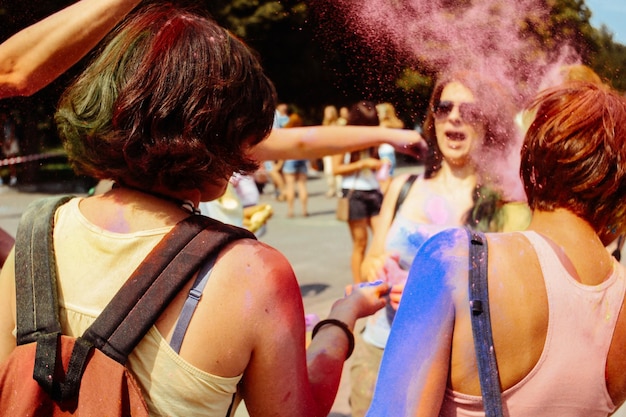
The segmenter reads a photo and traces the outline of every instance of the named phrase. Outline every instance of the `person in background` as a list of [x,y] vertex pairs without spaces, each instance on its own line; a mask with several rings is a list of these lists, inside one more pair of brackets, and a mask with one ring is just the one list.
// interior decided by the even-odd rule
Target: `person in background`
[[[215,199],[223,193],[233,172],[250,173],[259,165],[250,152],[271,130],[276,93],[252,50],[212,20],[170,4],[152,4],[141,9],[118,28],[93,61],[62,96],[55,118],[70,161],[77,173],[114,181],[116,185],[104,194],[71,199],[56,211],[54,239],[63,332],[76,336],[88,327],[139,263],[178,222],[198,212],[198,202]],[[292,268],[281,253],[254,239],[235,241],[220,253],[177,353],[170,346],[172,334],[192,282],[183,289],[132,352],[126,364],[140,386],[151,415],[185,415],[224,416],[234,411],[233,394],[240,394],[251,416],[288,415],[308,417],[327,415],[335,397],[345,359],[349,354],[355,320],[384,306],[381,296],[387,285],[359,289],[334,303],[328,316],[305,352],[305,325],[301,294]],[[0,362],[15,348],[15,301],[14,258],[11,254],[0,275]]]
[[[348,225],[353,245],[351,257],[351,267],[354,283],[358,284],[365,281],[361,273],[361,266],[369,239],[369,230],[375,233],[377,226],[377,221],[383,197],[375,173],[382,165],[376,151],[377,147],[361,150],[362,151],[333,155],[333,173],[342,176],[342,192],[344,197],[349,197],[349,214]],[[375,106],[371,101],[361,101],[351,107],[348,116],[348,126],[380,126]]]
[[336,125],[343,126],[347,125],[349,111],[348,107],[342,106],[339,110],[339,117]]
[[[332,155],[325,155],[323,158],[323,163],[324,175],[328,188],[327,187],[326,197],[330,198],[339,196],[341,192],[341,177],[333,174],[332,163]],[[339,117],[337,109],[334,105],[329,105],[324,107],[322,126],[334,126],[339,125]]]
[[[396,158],[395,151],[392,145],[388,144],[381,144],[378,148],[378,153],[379,157],[387,166],[383,165],[381,171],[385,170],[379,174],[379,181],[382,193],[385,194],[393,177],[396,165]],[[381,126],[389,128],[401,129],[404,128],[404,123],[397,117],[395,108],[391,103],[385,102],[377,105],[376,107]]]
[[[285,159],[283,165],[283,173],[285,180],[285,193],[288,206],[287,217],[294,218],[294,207],[296,194],[295,190],[297,184],[298,192],[298,198],[300,199],[302,210],[302,216],[308,217],[308,192],[306,183],[307,179],[308,167],[309,159]],[[303,123],[302,118],[295,112],[290,115],[284,128],[302,127]]]
[[[501,196],[500,184],[489,184],[478,168],[491,160],[506,161],[509,153],[519,151],[512,146],[519,142],[513,119],[516,109],[511,101],[497,92],[494,82],[473,73],[467,72],[440,76],[432,92],[424,125],[424,134],[431,151],[425,162],[426,170],[425,174],[411,173],[403,174],[394,179],[383,201],[378,226],[362,265],[362,274],[370,282],[382,279],[395,286],[393,295],[398,297],[418,248],[431,236],[447,228],[466,224],[473,228],[500,230],[506,226],[498,218],[503,216],[504,201],[478,198],[482,196]],[[351,401],[353,417],[364,416],[371,402],[380,364],[389,334],[395,310],[390,306],[368,318],[364,329],[357,339],[357,346],[351,366]],[[530,215],[528,210],[523,218],[513,218],[521,224],[506,224],[510,228],[526,228]],[[491,129],[504,120],[509,122],[501,129]],[[486,96],[498,103],[487,103]],[[487,108],[495,108],[496,112],[486,112]],[[490,177],[499,169],[494,167]]]
[[[622,203],[626,197],[626,99],[607,87],[593,83],[573,81],[542,91],[530,106],[535,116],[527,131],[521,151],[520,173],[533,217],[526,232],[487,233],[489,305],[504,410],[508,416],[608,416],[626,399],[626,308],[625,303],[626,271],[604,246],[626,231],[626,214]],[[433,416],[484,415],[472,331],[468,289],[469,243],[465,229],[450,229],[434,236],[419,250],[413,264],[384,355],[375,394],[368,416]]]
[[[282,170],[284,161],[281,159],[275,159],[273,160],[266,160],[264,163],[264,167],[271,180],[274,187],[274,192],[275,198],[279,201],[286,201],[286,185],[284,176]],[[272,129],[275,130],[284,128],[289,120],[288,105],[285,103],[279,103],[276,107]]]
[[279,103],[276,107],[274,120],[273,124],[273,128],[283,128],[288,123],[290,118],[289,107],[286,103]]

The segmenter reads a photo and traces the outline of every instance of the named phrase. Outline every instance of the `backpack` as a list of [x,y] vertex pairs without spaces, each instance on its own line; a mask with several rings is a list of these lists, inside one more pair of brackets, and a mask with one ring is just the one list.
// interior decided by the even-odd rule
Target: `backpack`
[[179,222],[156,246],[133,273],[91,326],[78,338],[62,335],[59,321],[55,262],[52,233],[55,210],[72,197],[49,197],[32,203],[23,216],[17,231],[15,252],[17,315],[17,346],[11,354],[0,366],[0,416],[83,416],[120,416],[147,417],[149,413],[138,384],[124,365],[128,356],[176,295],[208,258],[215,257],[225,245],[237,239],[246,238],[254,239],[254,235],[243,229],[227,225],[204,216],[193,215]]

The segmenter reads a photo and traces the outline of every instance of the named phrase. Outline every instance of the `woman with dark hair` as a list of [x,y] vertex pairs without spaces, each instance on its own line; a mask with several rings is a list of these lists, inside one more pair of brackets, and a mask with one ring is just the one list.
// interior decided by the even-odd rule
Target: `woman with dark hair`
[[[612,257],[604,246],[626,230],[626,143],[626,100],[606,87],[586,82],[570,82],[541,93],[530,106],[535,116],[526,134],[521,151],[521,176],[533,217],[526,232],[486,233],[489,304],[495,356],[497,363],[504,414],[508,416],[608,416],[626,399],[626,311],[625,307],[626,274],[623,266]],[[465,230],[456,228],[441,232],[422,245],[414,260],[386,348],[373,401],[368,416],[484,416],[472,329],[468,284],[469,240]]]
[[[342,190],[343,196],[349,196],[349,216],[348,223],[353,245],[351,257],[351,267],[354,283],[360,283],[364,281],[361,275],[361,266],[369,239],[368,230],[375,232],[377,219],[382,202],[383,196],[375,173],[381,167],[382,163],[378,158],[376,146],[359,151],[333,155],[333,174],[342,176]],[[368,101],[363,101],[355,104],[349,110],[347,122],[347,126],[379,126],[379,121],[375,104]]]
[[[529,219],[528,211],[505,222],[505,216],[511,215],[510,210],[505,213],[500,184],[492,181],[506,172],[499,173],[492,161],[506,161],[508,152],[512,152],[517,141],[514,125],[514,106],[496,88],[497,84],[467,73],[441,77],[434,87],[424,125],[424,133],[429,152],[425,162],[425,174],[404,174],[394,179],[383,201],[378,226],[362,266],[362,274],[369,281],[384,280],[394,286],[392,296],[399,299],[410,266],[420,246],[431,236],[447,228],[465,224],[480,230],[501,230],[505,227],[519,230],[525,227]],[[373,395],[379,367],[387,341],[395,309],[392,304],[368,318],[365,328],[357,339],[357,348],[351,367],[352,390],[351,394],[352,414],[356,417],[365,415]],[[496,93],[498,104],[493,102]]]
[[[215,199],[223,193],[233,172],[253,172],[258,166],[250,151],[270,133],[275,105],[275,90],[248,46],[206,17],[169,5],[151,5],[141,10],[119,27],[87,69],[63,95],[55,118],[70,160],[77,173],[115,181],[115,187],[100,195],[73,198],[56,210],[53,240],[55,248],[60,321],[64,334],[81,335],[145,257],[175,225],[197,211],[198,202]],[[361,290],[334,303],[329,315],[305,352],[305,322],[300,290],[290,265],[281,253],[253,239],[243,239],[230,244],[220,252],[178,351],[171,346],[172,335],[193,281],[187,283],[129,356],[127,367],[137,380],[152,416],[223,416],[234,413],[234,393],[244,400],[251,416],[283,415],[304,416],[328,415],[352,341],[351,331],[357,318],[374,312],[386,303],[379,298],[386,285]],[[15,349],[15,256],[11,254],[0,275],[0,362]]]

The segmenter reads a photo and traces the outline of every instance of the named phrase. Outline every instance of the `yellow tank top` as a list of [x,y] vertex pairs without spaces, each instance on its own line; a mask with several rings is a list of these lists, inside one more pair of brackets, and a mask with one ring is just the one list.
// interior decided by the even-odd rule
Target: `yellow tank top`
[[[63,330],[67,335],[78,336],[86,330],[133,271],[152,249],[171,228],[161,228],[134,233],[123,234],[106,231],[90,223],[79,211],[79,197],[60,207],[56,214],[54,233],[54,245],[57,259],[60,317]],[[210,374],[192,366],[175,353],[154,325],[129,357],[127,365],[141,387],[152,416],[225,416],[242,377],[222,377]]]

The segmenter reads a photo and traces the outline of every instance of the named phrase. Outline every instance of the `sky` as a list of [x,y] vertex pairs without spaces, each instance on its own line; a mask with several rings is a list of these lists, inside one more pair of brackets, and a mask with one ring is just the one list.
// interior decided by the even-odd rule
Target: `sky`
[[586,4],[592,13],[591,21],[591,25],[599,29],[602,24],[605,24],[613,34],[613,40],[626,46],[626,0],[585,0]]

